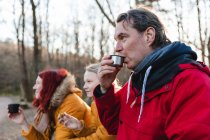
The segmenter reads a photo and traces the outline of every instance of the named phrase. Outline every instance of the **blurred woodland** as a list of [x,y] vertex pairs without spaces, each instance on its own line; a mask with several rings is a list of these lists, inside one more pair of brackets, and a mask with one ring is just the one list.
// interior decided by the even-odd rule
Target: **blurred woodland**
[[[98,62],[104,54],[110,54],[114,53],[114,41],[113,37],[115,24],[115,20],[118,14],[122,12],[126,12],[128,9],[137,7],[140,5],[145,5],[154,9],[161,16],[166,27],[170,28],[172,31],[168,37],[172,37],[189,45],[199,54],[199,59],[210,66],[210,0],[167,0],[167,5],[165,0],[124,0],[124,4],[120,5],[118,0],[114,1],[108,0],[88,0],[90,4],[86,7],[89,11],[84,11],[85,15],[81,16],[75,7],[69,5],[69,12],[70,16],[68,22],[57,27],[53,26],[49,19],[54,17],[49,12],[52,0],[32,0],[28,1],[22,0],[14,0],[10,1],[14,39],[10,38],[0,41],[0,94],[17,94],[29,101],[33,100],[33,94],[32,87],[39,71],[48,68],[66,68],[75,75],[77,82],[77,86],[82,89],[83,85],[83,76],[85,66],[91,63]],[[125,68],[117,75],[122,85],[127,81],[130,71]],[[0,26],[5,23],[4,19],[0,19]],[[0,7],[0,16],[2,12],[5,7]],[[2,0],[0,0],[0,6],[1,4]]]

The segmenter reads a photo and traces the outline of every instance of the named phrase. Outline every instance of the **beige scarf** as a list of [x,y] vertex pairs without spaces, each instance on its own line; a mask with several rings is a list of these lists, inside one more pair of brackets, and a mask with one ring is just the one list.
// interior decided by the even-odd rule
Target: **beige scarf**
[[47,113],[43,113],[41,110],[37,110],[37,112],[34,118],[34,126],[36,129],[37,130],[41,133],[44,133],[47,129],[48,128],[49,130],[50,126],[49,128],[50,124],[50,122],[49,117]]

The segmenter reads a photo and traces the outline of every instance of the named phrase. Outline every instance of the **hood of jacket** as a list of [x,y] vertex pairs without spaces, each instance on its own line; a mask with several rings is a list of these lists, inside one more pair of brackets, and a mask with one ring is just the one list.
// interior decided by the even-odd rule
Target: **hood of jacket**
[[[138,64],[134,70],[134,72],[131,80],[132,82],[132,86],[138,89],[138,91],[141,91],[143,85],[143,81],[145,74],[146,70],[151,66],[152,67],[150,72],[147,78],[147,81],[145,91],[147,92],[158,88],[171,81],[179,72],[183,71],[184,70],[179,67],[180,64],[183,64],[190,63],[201,66],[199,65],[201,64],[196,61],[197,57],[196,53],[188,46],[187,46],[183,43],[177,42],[175,42],[161,48],[156,49],[156,50],[146,57]],[[140,96],[141,92],[137,94]]]
[[76,88],[74,82],[72,81],[75,81],[71,79],[74,78],[70,75],[67,75],[63,81],[61,83],[56,89],[50,101],[50,107],[55,108],[56,108],[61,105],[66,96],[70,94],[75,93],[79,96],[82,97],[82,91],[80,89]]

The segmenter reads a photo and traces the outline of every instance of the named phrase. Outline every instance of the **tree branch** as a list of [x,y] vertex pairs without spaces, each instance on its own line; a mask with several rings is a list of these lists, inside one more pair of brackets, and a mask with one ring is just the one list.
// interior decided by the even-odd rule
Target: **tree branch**
[[115,27],[116,26],[114,20],[113,22],[105,12],[101,5],[98,1],[99,0],[95,0],[95,1],[97,4],[99,8],[104,15],[112,26]]

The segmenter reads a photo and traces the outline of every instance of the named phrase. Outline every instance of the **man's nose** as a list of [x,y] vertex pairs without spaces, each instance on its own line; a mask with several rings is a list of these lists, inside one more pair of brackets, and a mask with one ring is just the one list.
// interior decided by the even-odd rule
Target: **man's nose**
[[122,49],[123,48],[121,43],[119,42],[117,42],[115,48],[115,52],[120,52]]

